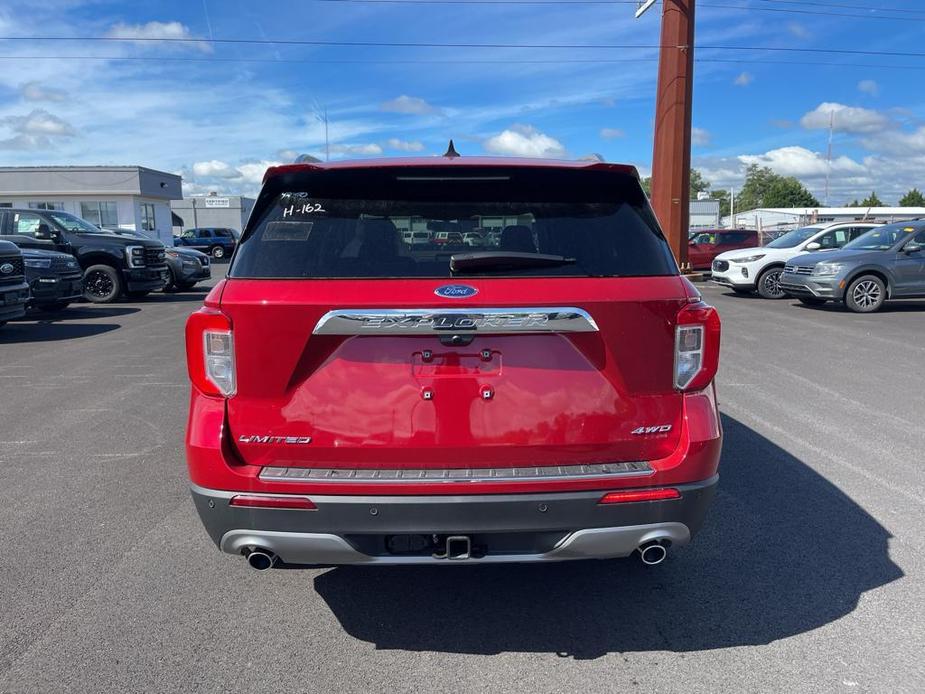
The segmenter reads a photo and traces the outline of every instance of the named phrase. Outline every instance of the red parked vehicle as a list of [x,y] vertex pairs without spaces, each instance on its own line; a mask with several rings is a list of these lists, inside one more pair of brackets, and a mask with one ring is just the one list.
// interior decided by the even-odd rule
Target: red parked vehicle
[[699,230],[691,233],[688,251],[688,261],[693,269],[710,269],[713,261],[719,254],[727,251],[748,248],[753,248],[760,245],[758,232],[754,230],[726,229],[716,229],[712,230]]
[[[195,505],[209,534],[222,551],[243,556],[257,570],[285,564],[491,563],[622,557],[637,552],[648,565],[664,560],[669,546],[684,545],[701,526],[717,482],[721,429],[713,382],[719,360],[719,315],[680,274],[632,167],[602,163],[460,158],[287,165],[270,169],[227,275],[187,323],[186,342],[192,390],[186,449]],[[500,218],[506,220],[496,248],[454,251],[437,244],[402,244],[400,232],[413,219],[478,227]]]

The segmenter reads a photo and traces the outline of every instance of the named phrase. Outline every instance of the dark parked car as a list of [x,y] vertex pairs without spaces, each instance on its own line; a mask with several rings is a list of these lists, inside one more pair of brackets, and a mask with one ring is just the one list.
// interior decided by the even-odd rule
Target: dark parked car
[[122,237],[103,230],[78,217],[62,211],[5,208],[0,210],[0,239],[11,241],[21,247],[65,252],[75,256],[83,271],[84,298],[95,303],[109,303],[118,299],[123,292],[134,299],[165,287],[168,275],[164,244],[153,239]]
[[56,311],[64,309],[71,303],[81,298],[83,293],[83,273],[77,260],[73,255],[52,251],[32,249],[22,249],[25,268],[25,275],[31,291],[29,306],[45,311]]
[[190,247],[209,254],[212,258],[219,260],[229,257],[234,252],[237,242],[234,230],[227,228],[197,228],[186,230],[174,239],[174,246],[179,247]]
[[688,252],[688,261],[693,269],[710,269],[712,262],[720,253],[743,248],[749,248],[758,245],[758,232],[753,230],[724,229],[712,230],[701,230],[690,236]]
[[779,286],[789,295],[796,297],[805,304],[818,305],[828,301],[843,302],[851,311],[864,313],[878,310],[887,299],[925,298],[925,220],[891,224],[873,229],[835,251],[804,254],[787,261]]
[[25,315],[26,306],[29,299],[29,287],[25,280],[23,259],[21,250],[14,244],[0,240],[0,327],[5,325],[7,321]]
[[[209,256],[192,248],[180,247],[166,248],[166,260],[169,274],[167,283],[164,288],[164,292],[192,289],[198,282],[209,279],[211,275],[211,262]],[[149,238],[142,234],[127,229],[103,229],[122,236],[141,238]]]

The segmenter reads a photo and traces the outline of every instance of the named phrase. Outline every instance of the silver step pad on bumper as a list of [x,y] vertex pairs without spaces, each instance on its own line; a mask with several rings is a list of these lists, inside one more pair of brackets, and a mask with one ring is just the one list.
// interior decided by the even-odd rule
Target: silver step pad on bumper
[[449,559],[426,556],[370,556],[359,551],[339,535],[324,533],[306,533],[254,530],[232,530],[224,533],[219,546],[226,553],[241,555],[255,547],[274,552],[283,561],[290,564],[338,565],[353,564],[399,565],[420,564],[472,564],[555,561],[598,558],[627,557],[641,545],[654,540],[668,540],[676,546],[690,542],[690,532],[686,525],[676,522],[668,522],[633,526],[594,528],[578,530],[569,534],[551,551],[540,554],[490,554],[480,558]]

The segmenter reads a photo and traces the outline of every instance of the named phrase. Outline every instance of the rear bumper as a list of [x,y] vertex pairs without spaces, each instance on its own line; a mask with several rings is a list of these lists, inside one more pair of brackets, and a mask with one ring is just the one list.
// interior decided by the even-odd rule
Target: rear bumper
[[[192,486],[192,493],[196,508],[212,540],[224,552],[241,555],[256,547],[273,551],[286,563],[319,565],[530,562],[629,556],[641,544],[657,540],[683,546],[700,528],[715,491],[717,476],[701,482],[674,486],[682,493],[679,499],[600,505],[601,491],[531,494],[451,496],[309,496],[318,510],[301,510],[235,507],[229,504],[235,493]],[[435,558],[431,547],[396,553],[389,543],[394,536],[437,537],[463,535],[472,538],[473,558],[454,560]]]

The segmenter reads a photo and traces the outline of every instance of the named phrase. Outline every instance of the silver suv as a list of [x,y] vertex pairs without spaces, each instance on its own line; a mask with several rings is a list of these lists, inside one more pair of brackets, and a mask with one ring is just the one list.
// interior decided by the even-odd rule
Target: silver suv
[[911,221],[887,225],[872,230],[845,245],[840,250],[823,253],[816,252],[800,255],[788,261],[781,276],[780,286],[783,291],[809,305],[820,305],[828,301],[843,302],[851,311],[865,313],[878,310],[887,299],[925,298],[925,221]]

